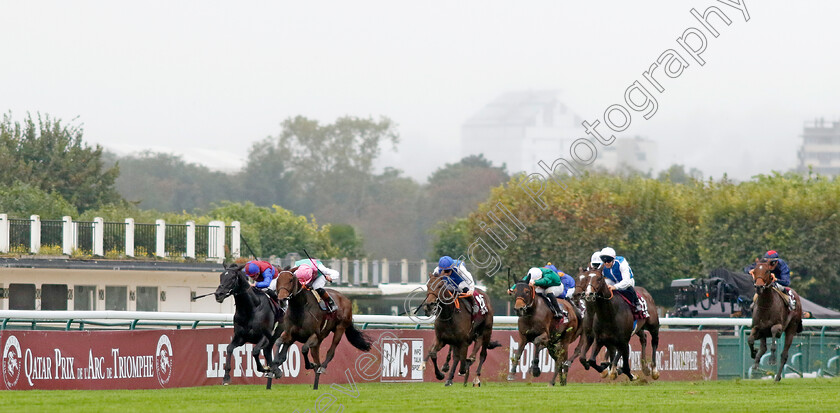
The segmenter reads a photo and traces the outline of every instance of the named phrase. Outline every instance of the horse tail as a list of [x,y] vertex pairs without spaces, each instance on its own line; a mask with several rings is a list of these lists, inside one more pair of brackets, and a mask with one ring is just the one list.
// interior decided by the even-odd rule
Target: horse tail
[[497,341],[491,341],[487,346],[486,348],[489,349],[493,349],[499,347],[501,347],[501,343]]
[[345,330],[345,335],[348,341],[356,348],[363,351],[370,351],[371,347],[370,339],[362,332],[357,329],[352,322],[351,322]]

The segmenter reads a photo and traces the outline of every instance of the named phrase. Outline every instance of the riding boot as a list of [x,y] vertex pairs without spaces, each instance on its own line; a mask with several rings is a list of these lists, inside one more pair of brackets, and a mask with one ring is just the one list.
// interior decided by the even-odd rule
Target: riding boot
[[276,303],[280,301],[279,300],[276,294],[276,291],[273,290],[269,288],[264,290],[265,292],[272,301]]
[[639,314],[644,318],[648,318],[649,316],[646,311],[645,305],[643,306],[640,298],[634,288],[629,289],[633,294],[629,294],[632,298],[633,303],[635,308],[635,312]]
[[319,294],[322,299],[325,302],[329,312],[331,313],[336,311],[337,308],[336,308],[335,304],[332,299],[329,295],[324,288],[320,288],[316,290]]
[[549,300],[550,306],[554,314],[554,318],[568,317],[568,315],[560,305],[557,300],[553,293],[546,293],[545,296]]

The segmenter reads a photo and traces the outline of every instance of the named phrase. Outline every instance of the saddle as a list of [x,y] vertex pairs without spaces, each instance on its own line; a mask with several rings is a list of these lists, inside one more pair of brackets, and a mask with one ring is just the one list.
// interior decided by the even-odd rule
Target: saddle
[[[632,302],[625,294],[623,291],[615,290],[619,293],[618,295],[627,303],[630,308],[633,315],[634,320],[641,320],[646,318],[642,312],[637,310],[636,306]],[[642,296],[638,296],[641,306],[646,307],[646,302]]]

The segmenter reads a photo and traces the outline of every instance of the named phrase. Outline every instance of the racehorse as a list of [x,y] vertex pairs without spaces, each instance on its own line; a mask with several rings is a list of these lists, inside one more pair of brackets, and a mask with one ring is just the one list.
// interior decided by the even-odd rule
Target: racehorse
[[[471,301],[458,291],[447,276],[440,275],[431,275],[428,280],[426,286],[427,294],[422,304],[427,314],[436,314],[435,327],[435,342],[424,360],[424,365],[431,358],[435,371],[435,375],[438,380],[444,379],[444,375],[437,367],[437,354],[443,346],[449,345],[453,354],[453,362],[444,386],[451,386],[456,369],[460,366],[460,374],[464,374],[464,387],[469,379],[469,369],[480,349],[480,357],[473,385],[480,386],[481,370],[487,355],[487,350],[500,346],[498,342],[491,341],[493,322],[493,311],[488,297],[483,291],[477,290],[484,298],[487,308],[487,315],[473,315],[472,311],[468,311],[472,306]],[[476,341],[469,359],[467,355],[470,344]]]
[[[571,360],[579,356],[579,360],[586,370],[590,369],[590,365],[586,358],[590,348],[595,341],[594,337],[593,326],[595,317],[594,302],[584,300],[583,295],[589,283],[588,271],[592,269],[591,266],[585,269],[578,267],[578,278],[572,298],[573,302],[578,304],[578,309],[582,315],[582,319],[579,323],[580,339]],[[602,371],[602,378],[607,376],[607,371]],[[607,357],[611,360],[613,356],[608,354]]]
[[262,351],[267,363],[271,365],[271,346],[280,335],[282,331],[280,324],[282,313],[266,294],[255,290],[250,284],[247,277],[242,270],[243,266],[233,263],[220,274],[220,283],[214,294],[217,302],[222,303],[228,296],[233,295],[235,303],[234,326],[234,333],[231,343],[227,346],[224,370],[223,384],[228,385],[231,380],[230,375],[232,350],[246,343],[254,343],[252,355],[256,363],[257,372],[265,373],[269,372],[268,367],[264,368],[259,359],[260,350]]
[[527,343],[534,342],[534,355],[531,365],[531,373],[535,378],[541,374],[539,366],[539,353],[542,347],[547,348],[549,355],[555,360],[555,373],[549,384],[554,385],[559,374],[561,385],[565,385],[571,360],[568,356],[568,346],[580,335],[579,322],[577,313],[573,305],[564,299],[559,299],[560,305],[564,307],[569,315],[569,320],[563,321],[554,318],[553,313],[543,297],[537,298],[536,289],[526,281],[520,281],[515,284],[513,293],[515,300],[514,308],[518,314],[519,346],[514,358],[508,380],[512,380],[522,354]]
[[[659,339],[659,322],[655,304],[649,293],[643,288],[635,288],[640,298],[647,300],[650,317],[645,320],[638,320],[639,326],[634,320],[633,313],[629,303],[618,294],[614,294],[608,286],[601,270],[590,269],[586,274],[589,279],[585,292],[585,300],[594,304],[592,311],[595,318],[593,322],[593,333],[595,340],[595,348],[588,363],[600,373],[608,364],[611,368],[610,378],[615,379],[617,375],[615,371],[618,360],[622,360],[622,371],[631,381],[637,378],[630,372],[629,341],[633,334],[638,335],[641,345],[641,366],[644,374],[651,377],[655,380],[660,376],[656,364],[656,355]],[[603,346],[607,346],[608,354],[614,355],[610,363],[596,364],[595,357]],[[652,348],[650,366],[647,361],[646,356],[647,339],[645,335],[645,329],[650,333]]]
[[[754,285],[758,296],[753,314],[751,332],[748,342],[751,352],[751,356],[755,359],[754,370],[758,370],[760,359],[767,350],[766,338],[772,337],[770,365],[776,364],[776,341],[784,331],[785,337],[785,342],[778,371],[775,377],[775,381],[780,381],[783,370],[788,358],[788,353],[793,339],[796,334],[802,331],[802,312],[801,301],[797,293],[793,292],[796,302],[795,309],[791,311],[782,293],[775,289],[772,284],[774,280],[772,272],[776,264],[762,260],[757,262],[753,272]],[[760,339],[760,350],[757,352],[754,346],[755,339]]]
[[[304,343],[301,350],[304,360],[304,367],[315,371],[314,390],[318,389],[320,374],[324,373],[333,357],[343,334],[356,349],[368,352],[371,348],[371,343],[366,335],[355,328],[352,318],[352,302],[347,298],[333,289],[326,289],[338,308],[332,315],[321,309],[312,290],[302,285],[294,275],[295,268],[279,272],[277,279],[277,294],[279,299],[290,299],[283,325],[283,331],[279,340],[279,345],[275,346],[272,370],[279,377],[281,364],[286,360],[291,344],[295,342]],[[331,345],[322,363],[320,360],[319,350],[321,342],[331,333],[333,334]],[[308,355],[311,348],[312,358],[311,364]]]

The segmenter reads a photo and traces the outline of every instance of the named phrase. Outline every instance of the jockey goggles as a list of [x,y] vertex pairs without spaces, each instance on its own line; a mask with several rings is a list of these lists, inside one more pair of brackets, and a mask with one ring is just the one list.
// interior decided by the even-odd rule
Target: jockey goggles
[[615,260],[614,259],[614,258],[610,256],[601,255],[600,258],[604,264],[609,263]]

